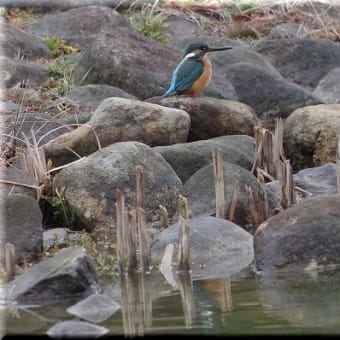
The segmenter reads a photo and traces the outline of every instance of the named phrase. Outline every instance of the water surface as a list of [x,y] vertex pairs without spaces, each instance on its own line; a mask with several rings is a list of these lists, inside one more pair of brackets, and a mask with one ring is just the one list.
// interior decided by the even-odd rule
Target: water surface
[[[105,294],[121,304],[122,308],[99,325],[109,329],[108,335],[123,335],[127,336],[172,334],[195,335],[302,335],[340,334],[340,270],[313,272],[276,278],[260,276],[248,273],[229,278],[223,278],[211,280],[192,280],[188,274],[175,275],[176,286],[170,285],[161,273],[146,275],[138,275],[134,278],[101,278],[101,285]],[[59,321],[78,319],[65,311],[68,307],[79,301],[79,298],[48,302],[43,306],[19,306],[15,308],[1,308],[0,312],[6,328],[6,335],[45,335],[49,328]]]

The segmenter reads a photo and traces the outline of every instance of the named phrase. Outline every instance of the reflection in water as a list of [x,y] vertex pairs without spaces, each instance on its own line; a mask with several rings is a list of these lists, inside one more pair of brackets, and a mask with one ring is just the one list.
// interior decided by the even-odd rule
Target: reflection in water
[[[122,309],[100,324],[109,330],[109,335],[124,335],[128,337],[148,335],[176,334],[191,335],[201,334],[212,335],[235,335],[340,334],[340,271],[314,272],[315,275],[304,274],[281,277],[255,276],[237,277],[209,280],[193,280],[189,273],[173,273],[173,287],[160,272],[147,274],[139,273],[126,277],[120,277],[119,283],[109,278],[104,286],[109,297],[121,304]],[[0,311],[6,322],[6,334],[45,335],[48,329],[58,321],[74,320],[74,317],[65,311],[77,301],[61,301],[34,307],[17,305],[15,310],[8,308]]]
[[180,292],[182,303],[185,321],[186,327],[187,329],[191,327],[193,320],[195,316],[195,308],[192,283],[191,276],[189,272],[184,271],[182,272],[178,272],[176,276],[177,280],[177,282]]
[[224,313],[232,311],[233,306],[232,301],[231,286],[230,279],[226,278],[222,279],[214,279],[206,280],[202,281],[202,284],[205,289],[209,291],[214,293],[215,297],[215,300],[217,303],[221,312]]
[[286,320],[294,326],[303,327],[311,327],[312,329],[321,325],[331,327],[335,326],[340,327],[340,321],[339,315],[340,311],[340,271],[312,271],[310,274],[307,272],[288,277],[263,277],[259,278],[260,291],[260,299],[266,311],[269,315],[275,315]]
[[152,297],[150,289],[151,286],[150,281],[151,277],[149,274],[139,273],[130,277],[124,275],[121,279],[121,299],[123,323],[124,335],[127,336],[143,336],[144,334],[145,328],[150,328],[152,325]]

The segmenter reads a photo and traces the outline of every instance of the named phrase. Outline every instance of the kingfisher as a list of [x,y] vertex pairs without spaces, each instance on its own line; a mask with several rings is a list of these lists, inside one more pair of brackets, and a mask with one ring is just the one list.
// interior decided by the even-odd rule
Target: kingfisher
[[205,89],[208,85],[211,79],[212,73],[212,66],[208,56],[208,52],[221,51],[230,49],[233,47],[211,48],[208,45],[202,42],[196,42],[191,44],[186,48],[184,56],[175,69],[172,75],[172,79],[169,88],[161,97],[167,97],[174,94],[187,94],[196,97],[198,93]]

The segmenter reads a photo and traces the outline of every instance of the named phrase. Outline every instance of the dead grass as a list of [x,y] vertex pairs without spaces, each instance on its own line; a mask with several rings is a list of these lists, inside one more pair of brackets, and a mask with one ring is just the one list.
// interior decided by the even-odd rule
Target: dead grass
[[[195,23],[203,30],[205,29],[213,35],[225,36],[235,39],[242,39],[244,35],[247,39],[250,35],[254,39],[258,39],[265,36],[269,33],[270,29],[281,23],[301,23],[306,25],[312,30],[305,38],[322,39],[336,41],[340,41],[340,23],[338,18],[332,18],[327,15],[327,11],[331,10],[333,6],[340,5],[336,0],[323,0],[317,1],[324,4],[324,8],[320,11],[312,0],[299,1],[295,0],[204,0],[199,1],[191,0],[186,1],[180,0],[168,0],[158,4],[159,8],[169,16],[173,15],[182,16],[187,20]],[[303,4],[309,7],[308,12],[303,8]]]

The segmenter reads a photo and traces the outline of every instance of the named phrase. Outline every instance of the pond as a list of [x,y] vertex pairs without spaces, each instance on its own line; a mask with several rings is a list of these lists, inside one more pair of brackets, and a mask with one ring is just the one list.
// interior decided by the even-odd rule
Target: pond
[[[227,278],[203,280],[191,280],[190,274],[186,273],[175,275],[175,281],[171,286],[160,272],[146,275],[139,274],[132,278],[100,278],[102,293],[122,305],[120,309],[98,325],[105,327],[108,331],[106,335],[123,335],[132,337],[139,335],[169,335],[173,334],[194,335],[303,335],[340,334],[340,270],[313,271],[282,277],[269,277],[257,275],[250,271]],[[16,306],[16,308],[0,308],[2,322],[6,329],[5,334],[12,335],[44,335],[58,321],[81,320],[65,310],[80,300],[80,298],[55,301],[39,306]]]

